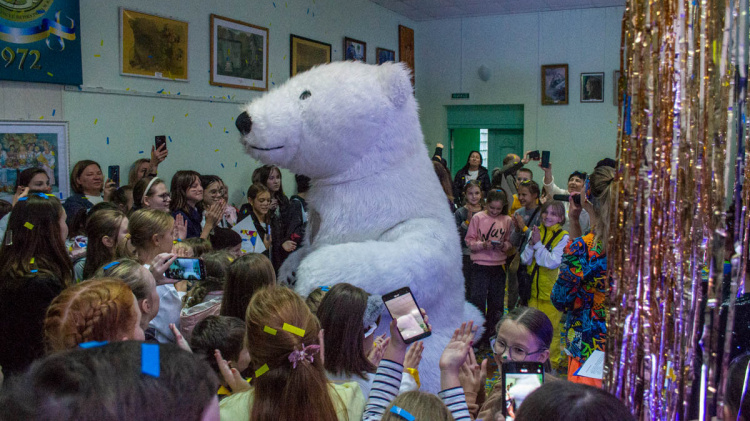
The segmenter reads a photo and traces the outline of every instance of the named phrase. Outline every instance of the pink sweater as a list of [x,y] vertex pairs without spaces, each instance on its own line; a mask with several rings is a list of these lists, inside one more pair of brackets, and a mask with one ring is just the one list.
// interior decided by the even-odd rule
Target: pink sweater
[[483,242],[487,240],[493,241],[497,241],[505,243],[506,249],[511,247],[510,238],[512,231],[512,219],[506,215],[500,215],[494,218],[485,211],[474,214],[469,225],[465,239],[467,245],[471,251],[471,260],[478,265],[489,266],[497,266],[505,264],[507,257],[505,253],[496,246],[488,249],[483,249]]

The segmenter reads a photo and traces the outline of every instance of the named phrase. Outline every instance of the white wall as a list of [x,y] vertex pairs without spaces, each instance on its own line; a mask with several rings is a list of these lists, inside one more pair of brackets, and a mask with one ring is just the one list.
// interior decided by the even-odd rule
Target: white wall
[[[613,105],[612,72],[619,68],[620,29],[624,7],[602,8],[419,22],[415,30],[416,93],[421,109],[421,123],[428,146],[441,142],[448,144],[445,105],[480,104],[524,104],[524,146],[526,150],[550,150],[554,173],[559,185],[564,187],[568,174],[577,169],[590,171],[598,160],[606,156],[615,157],[617,135],[617,107]],[[569,105],[555,106],[541,106],[541,65],[558,63],[569,64]],[[604,103],[580,103],[580,73],[605,72]],[[487,83],[479,79],[477,71],[482,64],[491,69],[492,77]],[[452,92],[470,92],[470,100],[450,100]],[[534,179],[541,180],[542,172],[536,167]]]
[[[58,85],[0,82],[0,119],[47,120],[69,121],[70,164],[82,159],[93,159],[99,162],[105,172],[108,165],[120,165],[123,179],[135,158],[147,157],[155,135],[171,135],[170,156],[160,169],[160,175],[168,180],[178,169],[194,169],[202,173],[220,175],[230,187],[230,199],[239,205],[250,182],[251,173],[260,164],[243,153],[233,119],[238,115],[240,103],[194,101],[129,95],[134,92],[155,93],[163,88],[165,92],[201,98],[231,96],[232,100],[246,102],[262,94],[254,91],[209,86],[209,15],[213,13],[269,28],[269,80],[279,85],[289,78],[289,33],[332,44],[334,61],[342,59],[342,39],[346,36],[367,42],[367,61],[374,64],[376,47],[398,50],[398,24],[414,27],[413,22],[367,0],[274,0],[264,0],[220,1],[186,0],[178,2],[134,0],[108,1],[81,0],[81,32],[83,63],[83,87],[102,88],[110,93],[92,93],[64,90]],[[189,83],[121,76],[119,72],[119,6],[189,21]],[[285,170],[283,174],[287,193],[294,192],[294,180]]]

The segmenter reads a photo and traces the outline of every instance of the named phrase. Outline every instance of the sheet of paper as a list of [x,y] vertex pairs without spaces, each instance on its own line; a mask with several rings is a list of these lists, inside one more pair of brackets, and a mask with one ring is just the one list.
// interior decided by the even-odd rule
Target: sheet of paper
[[579,376],[592,378],[597,379],[602,379],[603,375],[604,361],[605,353],[596,349],[588,358],[583,365],[575,374]]

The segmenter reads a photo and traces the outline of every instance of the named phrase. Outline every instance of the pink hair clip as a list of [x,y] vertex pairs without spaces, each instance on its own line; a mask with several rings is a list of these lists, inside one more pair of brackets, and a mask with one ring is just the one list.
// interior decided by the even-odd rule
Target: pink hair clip
[[305,347],[303,342],[302,346],[303,348],[299,350],[292,351],[289,356],[289,361],[293,364],[293,368],[297,369],[296,368],[298,362],[302,362],[306,360],[311,363],[315,361],[313,355],[321,350],[319,345],[310,345]]

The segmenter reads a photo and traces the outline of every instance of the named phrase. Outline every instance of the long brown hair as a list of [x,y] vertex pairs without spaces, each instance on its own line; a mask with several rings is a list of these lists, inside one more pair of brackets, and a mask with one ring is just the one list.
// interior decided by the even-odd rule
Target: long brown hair
[[71,262],[66,249],[59,222],[64,211],[58,199],[43,193],[30,193],[26,200],[18,201],[10,215],[3,243],[0,247],[0,286],[11,286],[10,282],[35,273],[47,273],[60,280],[63,285],[69,285],[72,279],[73,270]]
[[243,319],[245,315],[248,304],[255,293],[264,287],[274,285],[276,281],[274,269],[270,261],[266,256],[256,253],[251,253],[240,257],[231,264],[227,271],[226,280],[220,313],[223,316],[237,317]]
[[356,375],[366,379],[366,373],[375,373],[376,367],[368,360],[364,346],[364,328],[363,321],[365,312],[367,308],[369,294],[360,288],[346,283],[341,283],[333,286],[323,298],[317,310],[317,316],[325,333],[326,352],[325,359],[325,368],[330,372],[336,374]]
[[[107,210],[101,210],[90,215],[86,223],[85,231],[88,238],[88,243],[86,251],[86,261],[83,270],[83,279],[87,279],[91,277],[98,268],[114,259],[117,239],[121,224],[125,216],[120,210]],[[114,246],[110,249],[102,241],[104,237],[110,237]]]
[[[186,192],[196,180],[200,181],[200,175],[198,172],[190,170],[182,170],[175,173],[171,181],[170,191],[172,196],[172,200],[170,204],[170,212],[181,211],[190,214],[191,210],[187,201]],[[197,202],[196,206],[200,212],[202,206],[201,202]]]
[[[252,210],[252,202],[256,199],[259,194],[266,192],[271,194],[270,190],[263,184],[257,183],[253,183],[248,189],[247,193],[247,197]],[[270,221],[272,212],[270,210],[266,215],[264,221],[258,221],[268,224]],[[252,211],[253,219],[254,221],[256,217],[254,210]],[[255,227],[258,229],[263,229],[260,227]]]
[[[295,369],[289,359],[290,354],[311,345],[319,345],[318,335],[320,328],[318,320],[310,311],[302,299],[292,290],[282,287],[263,288],[253,296],[247,309],[246,318],[246,347],[250,354],[252,370],[268,367],[268,371],[254,379],[254,387],[255,398],[250,411],[250,420],[257,421],[299,420],[337,420],[336,409],[330,393],[328,380],[319,354],[311,351],[312,361],[308,358],[297,363]],[[302,337],[283,329],[285,324],[302,329]],[[276,330],[276,335],[271,336],[263,330],[267,326]]]
[[137,316],[132,312],[135,298],[130,287],[122,281],[111,277],[86,281],[66,289],[54,299],[48,308],[44,324],[44,333],[47,349],[53,351],[74,348],[81,343],[92,341],[116,341],[134,330]]

